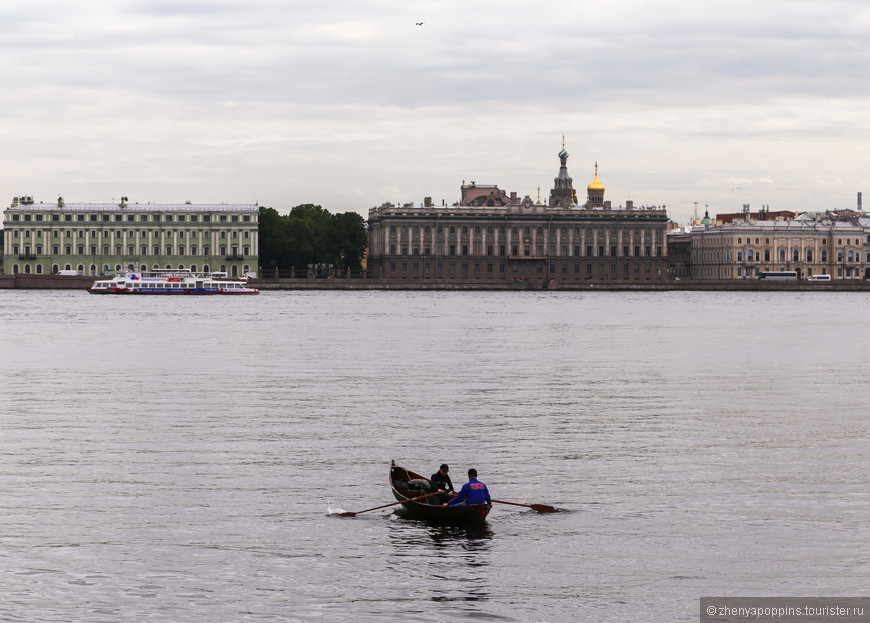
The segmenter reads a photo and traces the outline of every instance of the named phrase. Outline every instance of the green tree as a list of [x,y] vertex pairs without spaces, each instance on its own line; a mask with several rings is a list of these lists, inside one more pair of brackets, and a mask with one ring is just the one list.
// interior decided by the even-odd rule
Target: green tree
[[329,235],[329,253],[333,264],[342,269],[360,270],[362,266],[362,260],[367,244],[367,234],[364,221],[361,215],[353,211],[334,215],[330,224]]
[[305,268],[311,264],[330,264],[342,270],[348,268],[359,270],[367,244],[367,236],[364,219],[358,214],[351,212],[333,215],[319,205],[303,204],[293,208],[289,215],[282,216],[272,208],[260,207],[259,237],[260,265],[265,269]]
[[279,213],[272,208],[260,207],[259,214],[259,264],[264,269],[272,269],[280,267],[284,264],[281,257],[281,250],[289,247],[283,220]]

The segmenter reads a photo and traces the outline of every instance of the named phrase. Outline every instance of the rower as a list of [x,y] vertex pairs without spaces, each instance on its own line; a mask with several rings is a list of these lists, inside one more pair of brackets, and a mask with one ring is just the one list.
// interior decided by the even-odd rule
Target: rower
[[438,491],[438,496],[431,496],[434,498],[431,503],[435,504],[448,502],[456,494],[451,480],[448,474],[450,468],[446,463],[441,465],[438,471],[431,476],[430,483],[430,490],[434,492]]
[[477,473],[476,469],[472,468],[468,470],[469,480],[463,486],[458,494],[451,500],[447,503],[444,503],[443,506],[464,504],[465,505],[492,504],[490,495],[486,485],[477,479]]

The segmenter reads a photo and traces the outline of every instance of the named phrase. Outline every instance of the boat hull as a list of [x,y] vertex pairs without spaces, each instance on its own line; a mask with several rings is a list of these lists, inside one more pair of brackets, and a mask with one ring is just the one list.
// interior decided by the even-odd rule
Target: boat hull
[[[443,506],[439,503],[428,503],[429,498],[418,500],[411,499],[429,493],[428,485],[429,479],[392,463],[390,471],[390,487],[395,498],[410,515],[417,518],[446,523],[463,524],[483,523],[488,515],[492,508],[492,504]],[[422,484],[425,480],[425,486],[404,488],[399,483],[413,483]]]
[[149,291],[141,290],[117,289],[89,289],[88,292],[92,294],[112,294],[135,295],[249,295],[258,294],[258,290],[236,291],[209,289],[169,290],[162,291],[160,290],[153,290]]

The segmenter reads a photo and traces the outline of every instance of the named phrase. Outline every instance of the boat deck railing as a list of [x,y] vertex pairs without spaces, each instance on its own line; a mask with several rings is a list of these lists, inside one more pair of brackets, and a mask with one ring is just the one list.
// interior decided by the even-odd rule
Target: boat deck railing
[[137,275],[141,278],[152,278],[165,279],[169,278],[200,279],[207,279],[218,280],[232,283],[241,282],[245,282],[244,278],[229,277],[226,272],[212,271],[214,272],[193,272],[188,269],[156,269],[148,271],[125,271],[116,275],[116,277],[132,275]]

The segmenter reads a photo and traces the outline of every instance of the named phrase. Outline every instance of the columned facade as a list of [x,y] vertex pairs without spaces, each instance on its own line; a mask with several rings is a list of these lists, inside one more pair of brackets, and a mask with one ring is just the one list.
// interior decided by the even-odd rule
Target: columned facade
[[370,240],[368,263],[370,276],[398,282],[507,283],[523,286],[550,286],[587,284],[599,282],[636,282],[663,281],[667,279],[666,240],[667,215],[664,207],[635,207],[631,202],[616,208],[603,200],[604,186],[595,178],[585,205],[578,207],[574,188],[566,168],[567,152],[563,149],[559,154],[561,165],[547,204],[505,193],[494,186],[462,185],[462,200],[455,205],[435,207],[427,200],[423,206],[385,204],[370,210],[368,223]]
[[700,229],[683,235],[691,238],[690,276],[696,280],[756,279],[763,272],[796,271],[800,280],[819,275],[828,275],[837,280],[864,279],[870,276],[870,237],[867,219],[850,222],[835,221],[825,218],[818,219],[806,217],[792,220],[734,222],[719,226]]
[[63,271],[74,271],[78,274],[97,276],[130,270],[145,271],[161,268],[184,268],[196,271],[225,272],[231,276],[243,276],[247,273],[256,273],[258,262],[258,226],[259,206],[252,204],[130,204],[124,199],[118,204],[66,204],[61,197],[56,204],[34,203],[31,197],[16,197],[11,206],[4,211],[4,248],[3,269],[6,274],[53,274]]

